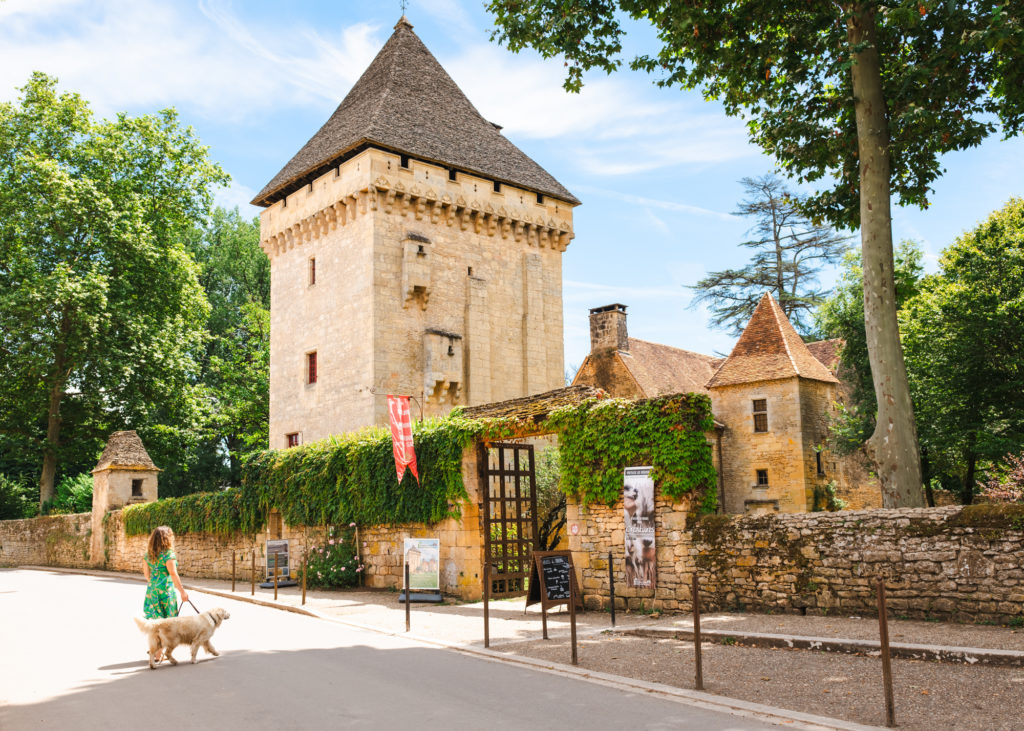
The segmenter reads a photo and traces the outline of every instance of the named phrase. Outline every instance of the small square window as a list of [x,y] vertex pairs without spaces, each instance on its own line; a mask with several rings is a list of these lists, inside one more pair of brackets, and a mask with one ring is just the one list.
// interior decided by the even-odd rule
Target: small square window
[[317,383],[318,374],[317,371],[317,352],[312,352],[307,354],[307,384],[313,384]]
[[757,487],[767,487],[769,483],[768,478],[768,471],[764,469],[756,469],[757,483]]
[[286,435],[286,442],[288,448],[295,447],[299,445],[299,433],[290,433]]
[[312,256],[309,260],[309,285],[311,286],[316,284],[316,258]]
[[768,432],[767,403],[767,399],[755,399],[753,402],[754,433],[764,433]]
[[131,485],[131,497],[142,497],[143,495],[142,489],[143,485],[143,479],[133,479]]

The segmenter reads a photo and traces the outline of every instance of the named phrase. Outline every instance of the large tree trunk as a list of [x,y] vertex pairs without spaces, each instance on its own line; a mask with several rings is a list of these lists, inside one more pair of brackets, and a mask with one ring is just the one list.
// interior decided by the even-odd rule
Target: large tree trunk
[[60,406],[64,391],[67,375],[65,371],[66,341],[69,326],[66,316],[62,321],[60,338],[57,345],[48,401],[47,416],[47,435],[43,450],[43,461],[40,479],[40,508],[55,497],[55,480],[57,461],[57,452],[61,427]]
[[[857,3],[849,6],[848,36],[853,62],[851,69],[856,118],[860,172],[860,221],[862,244],[865,322],[869,359],[877,403],[876,428],[865,447],[875,465],[885,507],[922,507],[924,503],[915,423],[897,322],[890,206],[890,170],[888,121],[882,85],[874,3]],[[860,52],[853,51],[862,44]]]

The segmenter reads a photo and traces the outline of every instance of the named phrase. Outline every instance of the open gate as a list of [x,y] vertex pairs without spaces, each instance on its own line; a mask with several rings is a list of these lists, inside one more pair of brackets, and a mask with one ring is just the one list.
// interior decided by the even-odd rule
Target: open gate
[[478,458],[480,481],[483,497],[483,522],[485,561],[490,565],[490,597],[497,598],[526,595],[531,557],[537,532],[535,464],[533,444],[495,443],[490,445],[480,444]]

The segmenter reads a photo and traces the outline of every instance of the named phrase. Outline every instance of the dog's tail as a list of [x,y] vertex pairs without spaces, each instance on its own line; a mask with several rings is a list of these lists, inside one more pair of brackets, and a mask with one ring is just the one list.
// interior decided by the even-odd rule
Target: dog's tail
[[141,632],[146,632],[153,622],[150,620],[141,619],[137,617],[133,617],[136,624]]

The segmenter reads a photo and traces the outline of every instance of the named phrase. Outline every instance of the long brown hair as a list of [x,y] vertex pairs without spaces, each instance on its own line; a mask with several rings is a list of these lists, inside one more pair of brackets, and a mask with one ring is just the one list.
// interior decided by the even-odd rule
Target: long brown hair
[[159,526],[153,530],[150,536],[148,544],[148,555],[151,561],[156,562],[161,554],[165,551],[173,548],[174,544],[174,535],[172,529],[167,526]]

